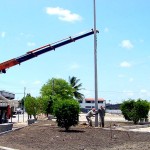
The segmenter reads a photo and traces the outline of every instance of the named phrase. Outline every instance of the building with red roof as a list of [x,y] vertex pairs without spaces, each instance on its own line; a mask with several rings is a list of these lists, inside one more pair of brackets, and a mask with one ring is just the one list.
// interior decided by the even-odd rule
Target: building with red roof
[[[85,112],[86,112],[92,109],[93,108],[95,108],[95,98],[85,98],[81,103],[80,101],[80,106],[82,111]],[[106,100],[103,98],[98,98],[98,108],[100,108],[100,106],[101,106],[105,107],[106,105]]]

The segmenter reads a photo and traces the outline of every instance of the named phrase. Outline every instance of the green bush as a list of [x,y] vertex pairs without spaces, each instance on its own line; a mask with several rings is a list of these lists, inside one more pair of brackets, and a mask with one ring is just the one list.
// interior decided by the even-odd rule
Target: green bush
[[79,117],[80,108],[79,104],[76,100],[72,99],[68,99],[70,100],[65,100],[61,101],[63,100],[57,101],[57,102],[54,106],[54,115],[56,116],[57,120],[56,120],[59,127],[66,128],[64,129],[69,130],[70,127],[73,126],[77,125],[79,121],[78,117]]
[[130,100],[125,101],[121,104],[120,108],[125,119],[129,121],[133,120],[132,119],[132,114],[135,103],[136,102],[132,99],[128,99]]
[[140,119],[144,118],[148,118],[149,108],[150,110],[149,102],[145,100],[139,99],[138,99],[135,105],[135,109],[137,113],[137,115],[139,118]]
[[148,113],[150,108],[149,103],[149,102],[145,100],[139,99],[136,101],[132,99],[128,99],[130,100],[124,101],[121,105],[121,110],[123,115],[125,119],[129,121],[133,121],[135,125],[136,124],[137,124],[139,120],[144,118],[148,118]]

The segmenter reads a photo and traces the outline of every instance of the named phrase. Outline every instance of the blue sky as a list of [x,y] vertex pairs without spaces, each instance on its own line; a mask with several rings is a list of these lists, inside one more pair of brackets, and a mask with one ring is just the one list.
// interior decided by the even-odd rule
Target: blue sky
[[[100,32],[97,36],[97,55],[98,77],[98,97],[101,97],[114,103],[119,103],[129,98],[140,98],[150,100],[150,88],[149,84],[150,78],[150,73],[149,69],[150,63],[149,43],[150,29],[149,30],[150,24],[149,18],[150,10],[150,3],[148,0],[142,1],[144,0],[96,0],[96,24],[97,28]],[[29,51],[47,44],[52,43],[67,37],[75,35],[83,31],[90,31],[93,27],[93,0],[29,0],[24,1],[16,0],[1,0],[0,11],[0,61],[1,63],[5,61],[22,55]],[[26,93],[31,93],[32,96],[39,96],[39,92],[42,85],[52,78],[62,78],[68,81],[68,76],[76,76],[82,82],[84,90],[82,90],[86,97],[94,97],[94,37],[93,35],[64,46],[21,64],[8,69],[6,74],[0,74],[0,90],[4,90],[16,93],[16,99],[19,99],[23,97],[24,87],[26,87]]]

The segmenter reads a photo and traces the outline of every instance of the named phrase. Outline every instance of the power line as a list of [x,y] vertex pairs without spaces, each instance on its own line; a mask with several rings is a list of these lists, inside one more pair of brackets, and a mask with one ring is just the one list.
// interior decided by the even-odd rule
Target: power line
[[[97,91],[99,92],[112,93],[140,93],[137,91]],[[90,91],[94,92],[94,90],[84,89],[82,90],[86,91]]]

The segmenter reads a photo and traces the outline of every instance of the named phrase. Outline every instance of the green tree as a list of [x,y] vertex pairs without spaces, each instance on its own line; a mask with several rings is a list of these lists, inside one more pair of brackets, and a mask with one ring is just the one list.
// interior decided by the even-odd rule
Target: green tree
[[128,99],[130,100],[124,101],[121,105],[121,109],[123,116],[124,114],[125,119],[131,121],[131,120],[135,123],[133,124],[137,124],[140,119],[144,118],[148,118],[148,113],[150,108],[149,103],[148,101],[140,99],[136,100],[136,101],[132,99]]
[[80,87],[82,87],[82,83],[79,83],[80,79],[77,79],[77,78],[73,76],[74,77],[69,77],[69,82],[73,89],[74,98],[78,100],[78,101],[82,101],[84,99],[84,95],[83,94],[79,92],[82,88]]
[[36,116],[39,112],[39,104],[35,97],[33,97],[29,94],[27,94],[27,97],[26,95],[24,103],[26,111],[28,114],[29,115],[33,115],[35,119],[37,119]]
[[41,96],[44,97],[42,96],[47,96],[49,98],[51,97],[54,101],[58,99],[68,99],[73,98],[73,90],[70,84],[63,79],[51,78],[53,79],[48,80],[48,82],[42,86],[41,90],[40,91]]
[[78,118],[80,110],[80,108],[79,104],[76,100],[72,99],[67,99],[69,100],[63,100],[63,101],[61,100],[56,103],[55,102],[54,109],[54,113],[57,118],[57,122],[58,126],[66,129],[67,132],[71,126],[73,126],[77,125],[79,120]]
[[[39,109],[39,113],[41,113],[48,114],[52,112],[51,106],[50,108],[49,105],[50,98],[47,96],[39,96],[41,97],[37,97],[38,105]],[[48,107],[49,107],[49,108],[48,109]]]
[[132,119],[132,113],[134,108],[135,100],[131,99],[125,101],[121,104],[120,108],[125,119],[129,121],[133,120]]
[[145,100],[139,99],[138,99],[135,105],[135,110],[137,113],[137,117],[138,115],[139,119],[146,118],[147,120],[148,116],[149,110],[150,109],[149,102]]
[[23,109],[24,107],[24,98],[25,100],[24,96],[22,99],[18,101],[19,103],[19,107]]

